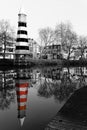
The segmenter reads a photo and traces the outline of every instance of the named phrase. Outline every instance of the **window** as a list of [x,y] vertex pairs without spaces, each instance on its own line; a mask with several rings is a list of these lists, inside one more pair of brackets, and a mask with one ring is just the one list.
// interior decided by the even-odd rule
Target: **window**
[[54,49],[57,49],[57,47],[58,46],[54,45]]
[[9,52],[13,52],[13,48],[9,48],[8,50]]

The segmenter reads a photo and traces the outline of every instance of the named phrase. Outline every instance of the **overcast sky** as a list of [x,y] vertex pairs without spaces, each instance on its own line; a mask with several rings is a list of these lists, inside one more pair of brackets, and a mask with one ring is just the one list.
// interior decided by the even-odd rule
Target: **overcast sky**
[[0,3],[0,20],[3,19],[9,20],[12,26],[15,26],[16,31],[17,31],[18,13],[21,6],[22,4],[27,14],[28,31],[28,35],[30,38],[34,38],[36,40],[38,37],[38,30],[41,28],[47,27],[48,26],[54,28],[57,24],[57,23],[70,21],[72,23],[74,31],[80,35],[87,35],[87,0],[1,0]]

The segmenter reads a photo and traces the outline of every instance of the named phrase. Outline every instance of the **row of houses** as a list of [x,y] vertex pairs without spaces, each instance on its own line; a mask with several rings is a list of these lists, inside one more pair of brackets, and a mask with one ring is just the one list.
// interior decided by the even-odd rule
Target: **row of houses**
[[51,45],[49,45],[44,47],[42,51],[42,55],[41,53],[42,58],[51,59],[58,59],[62,58],[62,53],[61,49],[62,51],[61,46],[60,44],[53,45],[55,44]]
[[[16,41],[15,39],[11,41],[9,40],[10,41],[6,41],[5,45],[1,43],[0,46],[0,59],[4,59],[2,58],[9,59],[14,59],[15,57],[15,51],[16,45],[15,47]],[[28,40],[29,50],[29,54],[30,58],[35,58],[39,57],[40,51],[40,47],[38,43],[37,45],[37,42],[33,39],[29,38]]]
[[[31,58],[38,59],[36,58],[51,59],[60,59],[62,58],[67,59],[68,53],[65,53],[62,48],[61,44],[54,44],[46,46],[42,48],[34,39],[29,38],[28,40],[29,50],[29,57]],[[6,45],[2,44],[0,44],[0,59],[3,59],[4,55],[5,52],[5,58],[8,59],[14,59],[15,57],[15,48],[16,40],[12,40],[11,42],[10,40],[6,42]],[[73,59],[75,60],[79,60],[81,56],[81,51],[80,53],[79,47],[75,47],[73,51],[70,56],[70,59],[73,60]],[[85,47],[83,57],[84,58],[86,59],[87,57],[87,47]]]
[[[61,44],[53,44],[51,45],[45,46],[43,49],[41,54],[42,58],[49,59],[59,59],[64,58],[62,59],[67,59],[68,55],[68,52],[65,52],[62,47]],[[70,55],[70,60],[79,60],[81,57],[81,49],[78,45],[74,45],[71,50],[72,52]],[[87,47],[85,47],[83,51],[83,55],[82,56],[83,59],[87,59]]]

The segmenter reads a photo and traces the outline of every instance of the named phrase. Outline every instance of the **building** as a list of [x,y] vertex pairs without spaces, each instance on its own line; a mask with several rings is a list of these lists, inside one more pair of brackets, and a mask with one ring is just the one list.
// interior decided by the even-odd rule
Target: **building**
[[59,44],[53,45],[55,44],[51,45],[45,46],[42,52],[42,58],[51,59],[58,59],[62,58],[61,47],[61,45]]
[[35,59],[39,58],[40,54],[40,45],[33,39],[29,38],[28,40],[29,46],[29,51],[30,57]]
[[86,58],[87,60],[87,45],[84,50],[84,58]]
[[6,43],[7,44],[1,43],[0,46],[0,59],[4,59],[2,58],[9,59],[14,59],[15,49],[15,43],[16,43],[15,39],[11,40],[7,40]]
[[[72,48],[73,51],[72,52],[70,56],[70,60],[79,60],[81,58],[81,55],[82,55],[82,59],[87,59],[87,47],[84,48],[82,48],[82,50],[81,50],[81,47],[78,46],[78,45],[75,46],[75,45]],[[67,59],[67,53],[65,58],[65,53],[63,53],[63,56],[64,58]],[[81,54],[82,53],[82,54]]]

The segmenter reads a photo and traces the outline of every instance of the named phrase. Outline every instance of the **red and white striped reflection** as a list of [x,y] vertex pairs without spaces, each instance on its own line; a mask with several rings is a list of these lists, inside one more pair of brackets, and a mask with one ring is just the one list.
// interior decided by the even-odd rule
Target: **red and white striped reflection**
[[16,81],[16,92],[17,96],[18,108],[18,116],[20,123],[21,127],[23,125],[26,114],[26,108],[27,100],[28,90],[29,82],[28,84],[27,80],[20,80]]

